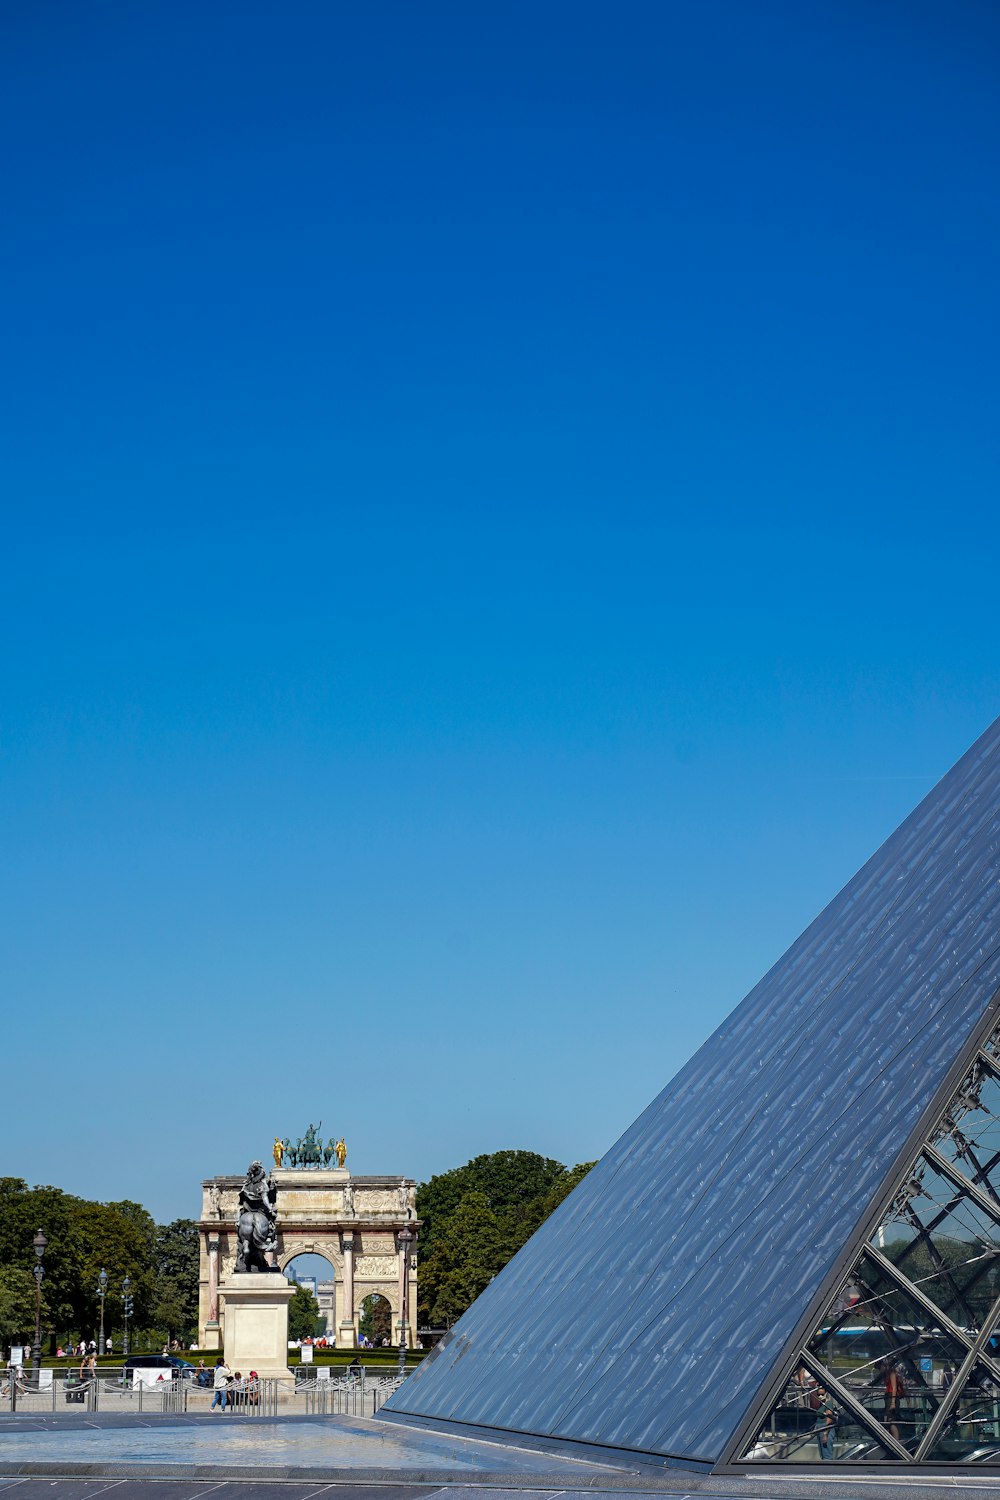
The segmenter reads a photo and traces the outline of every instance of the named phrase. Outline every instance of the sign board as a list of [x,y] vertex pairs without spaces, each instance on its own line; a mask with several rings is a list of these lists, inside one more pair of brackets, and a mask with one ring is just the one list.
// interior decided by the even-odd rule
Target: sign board
[[169,1387],[172,1379],[171,1372],[160,1367],[142,1366],[134,1366],[131,1372],[133,1386],[142,1385],[146,1387],[160,1385]]
[[53,1370],[49,1369],[41,1368],[38,1373],[39,1377],[39,1390],[51,1389],[53,1381]]
[[919,1361],[919,1366],[922,1374],[928,1374],[932,1372],[934,1367],[932,1358],[921,1357]]
[[24,1347],[12,1344],[10,1352],[10,1358],[9,1363],[13,1366],[22,1366],[24,1362]]
[[311,1364],[313,1361],[313,1345],[305,1343],[301,1346],[300,1355],[301,1364]]
[[330,1366],[318,1366],[316,1372],[317,1381],[329,1381],[330,1377]]

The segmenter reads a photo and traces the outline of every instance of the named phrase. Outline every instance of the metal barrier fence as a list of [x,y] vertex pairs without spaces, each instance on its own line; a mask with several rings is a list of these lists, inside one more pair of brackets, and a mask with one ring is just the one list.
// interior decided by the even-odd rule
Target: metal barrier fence
[[257,1418],[287,1414],[372,1416],[406,1378],[363,1367],[351,1372],[321,1366],[299,1372],[295,1380],[272,1378],[228,1382],[225,1392],[225,1408],[211,1384],[204,1386],[191,1377],[142,1379],[132,1370],[102,1368],[95,1377],[83,1377],[74,1369],[42,1369],[37,1385],[33,1371],[0,1370],[0,1415],[55,1413],[85,1416],[101,1411],[123,1415],[176,1414],[224,1410],[229,1417]]
[[343,1376],[323,1380],[317,1379],[304,1383],[300,1388],[304,1394],[307,1414],[364,1416],[374,1414],[402,1382],[403,1377],[378,1375],[373,1377],[363,1373],[359,1376]]
[[81,1376],[76,1370],[42,1369],[36,1378],[33,1371],[20,1372],[17,1368],[0,1371],[0,1414],[58,1412],[84,1415],[101,1410],[141,1413],[172,1413],[186,1411],[191,1381],[166,1378],[150,1383],[134,1379],[133,1374],[122,1369],[103,1369],[95,1376]]

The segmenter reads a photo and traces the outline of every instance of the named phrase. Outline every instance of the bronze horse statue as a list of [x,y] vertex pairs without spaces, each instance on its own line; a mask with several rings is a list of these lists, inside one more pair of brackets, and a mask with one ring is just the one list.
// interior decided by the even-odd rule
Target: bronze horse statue
[[266,1271],[275,1271],[274,1256],[277,1249],[276,1214],[277,1189],[266,1175],[260,1161],[253,1161],[250,1166],[240,1193],[235,1222],[238,1246],[235,1272]]

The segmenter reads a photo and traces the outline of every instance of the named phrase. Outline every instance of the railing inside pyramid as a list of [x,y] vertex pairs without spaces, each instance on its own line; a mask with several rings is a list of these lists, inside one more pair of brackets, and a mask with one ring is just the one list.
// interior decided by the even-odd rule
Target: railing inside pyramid
[[1000,1463],[1000,1027],[979,1050],[946,1110],[919,1150],[899,1192],[858,1254],[811,1337],[799,1352],[784,1389],[743,1459],[772,1463]]

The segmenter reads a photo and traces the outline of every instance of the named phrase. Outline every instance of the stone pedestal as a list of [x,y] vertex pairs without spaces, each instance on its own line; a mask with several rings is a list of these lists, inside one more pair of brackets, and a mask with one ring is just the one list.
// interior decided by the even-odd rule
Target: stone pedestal
[[239,1370],[245,1377],[252,1368],[262,1377],[293,1378],[287,1363],[288,1333],[288,1305],[295,1291],[283,1275],[276,1273],[247,1272],[233,1275],[218,1287],[224,1306],[224,1333],[223,1356],[230,1371]]
[[207,1350],[217,1350],[221,1348],[221,1328],[218,1320],[209,1320],[205,1326],[205,1332],[201,1347]]

